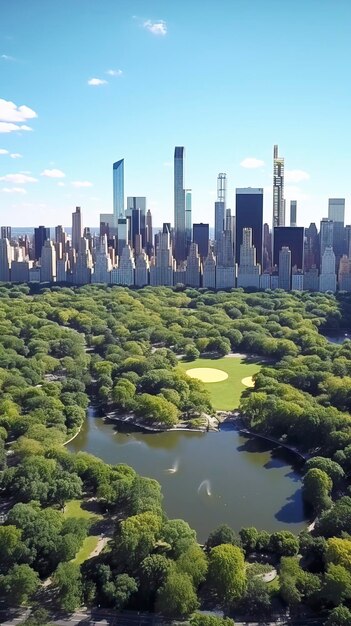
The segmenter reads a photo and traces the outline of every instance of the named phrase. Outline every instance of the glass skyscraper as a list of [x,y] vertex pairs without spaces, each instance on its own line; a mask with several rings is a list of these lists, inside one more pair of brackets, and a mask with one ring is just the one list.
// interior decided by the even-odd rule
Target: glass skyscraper
[[175,238],[175,256],[177,263],[178,263],[186,259],[186,234],[185,211],[184,169],[184,159],[185,151],[184,147],[175,147],[174,158],[174,216]]
[[263,225],[263,188],[236,188],[236,205],[235,240],[235,260],[238,264],[240,260],[240,247],[243,242],[243,228],[252,228],[252,242],[256,249],[257,263],[262,264]]
[[124,159],[121,159],[113,164],[113,212],[115,220],[116,224],[119,217],[124,217]]

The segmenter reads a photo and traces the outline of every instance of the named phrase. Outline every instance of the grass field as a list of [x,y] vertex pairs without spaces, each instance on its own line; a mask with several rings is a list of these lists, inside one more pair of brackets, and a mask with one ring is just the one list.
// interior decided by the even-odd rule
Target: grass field
[[[88,519],[92,522],[102,519],[102,516],[83,509],[81,506],[83,502],[82,500],[72,500],[66,503],[64,514],[65,517],[73,517],[85,519]],[[99,540],[99,536],[93,535],[88,535],[84,540],[82,545],[77,554],[73,562],[79,565],[89,558],[90,554],[94,551],[97,546]]]
[[248,363],[239,357],[228,357],[226,358],[212,359],[202,358],[189,362],[181,362],[180,365],[185,371],[195,368],[212,368],[224,371],[228,374],[228,379],[218,382],[208,382],[204,383],[207,389],[210,391],[213,405],[215,410],[233,410],[238,408],[242,392],[247,388],[242,382],[242,380],[251,376],[258,372],[260,368],[259,363]]

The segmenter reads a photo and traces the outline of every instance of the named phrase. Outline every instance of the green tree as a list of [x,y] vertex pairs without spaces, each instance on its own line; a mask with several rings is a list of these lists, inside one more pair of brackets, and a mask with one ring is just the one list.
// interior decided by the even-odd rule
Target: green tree
[[207,615],[196,613],[191,617],[190,622],[191,626],[234,626],[234,621],[227,617],[220,617],[213,615]]
[[72,612],[82,604],[82,594],[83,590],[82,585],[82,579],[79,566],[71,562],[67,563],[61,563],[55,571],[53,579],[58,591],[59,601],[61,608],[68,612]]
[[230,544],[224,544],[212,548],[209,557],[209,565],[207,581],[211,589],[216,595],[219,601],[225,605],[230,605],[242,598],[245,592],[247,582],[246,577],[244,557],[241,549]]
[[298,552],[299,546],[299,542],[297,537],[292,533],[288,531],[278,531],[271,534],[270,539],[269,546],[269,550],[279,556],[295,556]]
[[5,572],[19,560],[24,550],[24,546],[21,540],[22,531],[13,525],[8,525],[6,526],[0,526],[0,553],[1,557],[0,566],[0,571]]
[[256,528],[252,527],[242,528],[239,532],[240,537],[242,546],[246,553],[253,552],[251,551],[255,550],[259,534]]
[[330,564],[325,575],[323,588],[322,589],[322,596],[329,602],[330,602],[336,606],[343,602],[351,599],[351,573],[345,569],[342,565],[338,565]]
[[132,568],[141,562],[152,550],[161,529],[161,519],[156,515],[149,512],[145,512],[128,518],[121,522],[115,538],[115,548],[119,559]]
[[347,607],[340,605],[332,610],[329,615],[326,621],[324,626],[349,626],[351,623],[351,613]]
[[159,590],[157,596],[156,609],[166,616],[184,618],[188,616],[198,608],[199,604],[190,576],[183,573],[171,571],[164,584]]
[[169,520],[165,522],[162,528],[161,533],[163,539],[170,547],[169,555],[176,559],[183,553],[196,543],[196,535],[195,531],[191,529],[188,523],[180,519],[176,519],[174,520]]
[[331,500],[329,496],[332,486],[332,479],[322,470],[317,468],[313,468],[308,470],[303,479],[303,496],[306,501],[313,506],[316,512],[319,513],[331,506]]
[[266,615],[271,611],[271,599],[268,586],[261,578],[255,577],[251,577],[248,581],[245,593],[240,603],[240,607],[243,611],[246,614],[259,617]]
[[207,540],[206,545],[207,549],[210,549],[216,546],[223,544],[227,544],[240,545],[240,539],[232,528],[225,524],[218,526],[218,528],[211,532]]
[[18,606],[23,604],[27,604],[36,591],[39,586],[39,575],[30,566],[26,564],[14,565],[9,571],[7,575],[2,578],[1,585],[5,592],[8,604],[12,606]]
[[136,580],[126,574],[120,574],[116,577],[114,585],[115,586],[114,597],[114,603],[117,609],[121,610],[123,608],[127,605],[132,595],[138,591],[138,586]]
[[351,571],[351,540],[334,537],[327,540],[326,544],[326,548],[325,559],[327,564],[332,563],[336,565],[341,565],[347,569]]
[[197,544],[192,544],[186,551],[181,554],[176,563],[178,570],[189,575],[192,579],[195,588],[197,588],[201,582],[205,580],[208,568],[208,563],[207,558],[202,548]]

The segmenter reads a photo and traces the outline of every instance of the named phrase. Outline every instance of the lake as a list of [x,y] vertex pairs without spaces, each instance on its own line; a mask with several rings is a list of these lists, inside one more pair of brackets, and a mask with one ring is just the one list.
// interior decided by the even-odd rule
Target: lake
[[198,540],[204,543],[210,531],[224,522],[237,530],[244,526],[252,526],[270,531],[286,529],[297,533],[307,525],[301,491],[301,478],[298,468],[293,466],[297,459],[293,454],[272,448],[272,444],[243,436],[231,425],[223,425],[221,431],[207,433],[176,431],[158,433],[122,432],[125,424],[104,422],[100,417],[95,416],[95,409],[90,406],[87,418],[80,433],[67,447],[72,451],[84,450],[112,464],[125,463],[131,466],[141,475],[154,478],[161,484],[164,497],[164,507],[169,518],[184,518],[197,532]]

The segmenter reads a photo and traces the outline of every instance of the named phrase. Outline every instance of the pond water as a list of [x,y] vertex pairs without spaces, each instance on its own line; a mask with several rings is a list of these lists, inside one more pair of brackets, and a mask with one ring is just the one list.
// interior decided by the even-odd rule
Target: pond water
[[296,460],[293,454],[272,449],[272,444],[241,436],[232,426],[223,426],[220,432],[205,433],[173,431],[160,433],[122,432],[124,423],[108,423],[96,416],[94,407],[90,407],[86,421],[79,435],[67,447],[73,451],[85,450],[112,464],[125,463],[131,466],[142,475],[154,478],[160,482],[164,498],[164,508],[170,518],[184,518],[197,532],[198,540],[204,543],[210,531],[225,522],[237,530],[244,526],[253,526],[270,531],[287,529],[297,533],[306,526],[306,517],[301,494],[301,479],[299,471],[293,464]]
[[345,340],[350,339],[351,339],[351,332],[350,332],[339,331],[334,333],[329,333],[323,336],[329,341],[329,342],[337,344],[342,344]]

